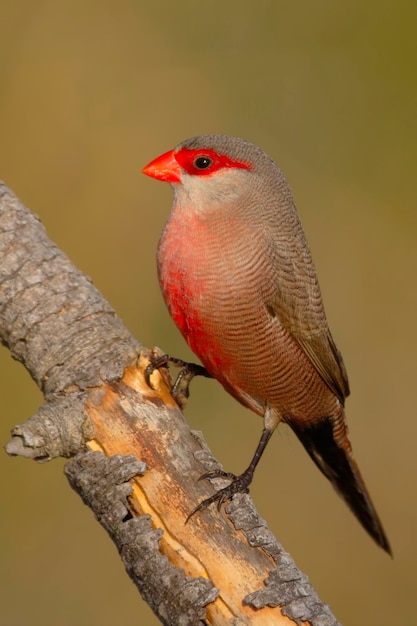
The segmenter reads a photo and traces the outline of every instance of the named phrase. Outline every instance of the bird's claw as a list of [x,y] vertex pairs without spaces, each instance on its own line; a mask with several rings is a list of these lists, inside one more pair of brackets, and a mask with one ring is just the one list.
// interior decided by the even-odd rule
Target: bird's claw
[[198,478],[198,481],[206,480],[208,479],[221,478],[230,479],[232,482],[238,478],[236,475],[230,472],[225,472],[222,470],[214,470],[216,471],[211,471],[206,473],[202,475]]
[[163,355],[158,357],[151,357],[150,362],[145,369],[144,375],[146,383],[151,389],[155,389],[154,388],[150,379],[150,378],[154,371],[159,369],[163,367],[166,367],[170,359],[169,355]]
[[175,357],[166,354],[152,359],[145,371],[145,381],[150,388],[153,388],[150,378],[154,370],[166,367],[171,364],[181,369],[174,384],[171,386],[171,393],[180,408],[184,408],[189,395],[189,386],[192,379],[198,375],[208,377],[212,377],[203,366],[187,362]]
[[221,470],[217,470],[202,475],[198,480],[202,480],[216,478],[226,478],[231,479],[231,483],[224,488],[220,489],[213,495],[199,503],[188,515],[185,522],[186,525],[193,515],[198,512],[204,510],[213,503],[217,502],[217,510],[220,511],[222,505],[231,499],[237,493],[248,493],[250,484],[253,476],[252,472],[244,472],[238,476]]

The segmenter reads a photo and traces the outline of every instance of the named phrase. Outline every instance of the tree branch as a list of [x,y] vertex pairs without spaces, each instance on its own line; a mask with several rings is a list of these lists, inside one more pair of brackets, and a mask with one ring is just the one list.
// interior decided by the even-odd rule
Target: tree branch
[[[219,467],[200,436],[190,431],[170,392],[171,383],[168,371],[155,371],[151,378],[153,389],[146,384],[144,372],[152,353],[135,340],[111,307],[90,282],[48,238],[37,217],[27,210],[4,184],[0,184],[0,338],[17,360],[21,361],[44,394],[45,404],[27,422],[12,429],[12,439],[6,446],[7,453],[44,461],[60,456],[73,457],[64,469],[69,481],[116,544],[127,572],[162,623],[172,625],[275,624],[310,623],[314,626],[336,626],[337,621],[259,517],[248,495],[237,495],[222,512],[212,507],[183,524],[187,515],[197,502],[212,492],[212,485],[196,481],[203,471]],[[218,487],[225,483],[218,478],[212,482]]]

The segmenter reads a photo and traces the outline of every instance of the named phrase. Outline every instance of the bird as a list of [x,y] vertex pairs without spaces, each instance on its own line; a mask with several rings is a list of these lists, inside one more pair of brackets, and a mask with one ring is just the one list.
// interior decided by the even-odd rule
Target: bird
[[284,174],[274,160],[253,143],[233,136],[213,134],[190,138],[150,162],[143,170],[145,175],[171,184],[174,194],[173,206],[158,243],[157,262],[159,282],[169,313],[191,349],[203,364],[205,375],[215,378],[239,402],[263,418],[262,434],[250,465],[239,476],[221,471],[204,474],[203,479],[223,475],[230,478],[230,484],[196,506],[187,519],[216,501],[218,508],[236,493],[247,492],[257,465],[272,434],[280,422],[289,425],[313,461],[342,497],[364,528],[382,549],[392,555],[391,547],[352,453],[345,413],[345,400],[350,392],[345,365],[329,329],[314,263],[297,211],[292,192]]

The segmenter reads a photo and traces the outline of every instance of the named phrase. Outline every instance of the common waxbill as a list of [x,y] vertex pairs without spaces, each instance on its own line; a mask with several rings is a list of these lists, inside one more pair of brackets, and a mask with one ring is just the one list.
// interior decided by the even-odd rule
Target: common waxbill
[[192,350],[199,358],[210,375],[215,378],[240,402],[263,418],[263,433],[250,465],[240,476],[233,477],[229,486],[218,491],[195,508],[192,514],[216,501],[219,505],[232,497],[234,493],[247,490],[258,462],[275,428],[282,420],[291,427],[315,463],[341,495],[366,530],[383,549],[391,553],[389,543],[352,454],[345,417],[344,402],[349,393],[349,384],[343,361],[329,330],[315,268],[286,178],[275,162],[258,147],[242,139],[223,135],[206,135],[190,139],[152,161],[142,171],[150,177],[171,183],[174,191],[174,203],[159,242],[157,259],[160,284],[170,314]]

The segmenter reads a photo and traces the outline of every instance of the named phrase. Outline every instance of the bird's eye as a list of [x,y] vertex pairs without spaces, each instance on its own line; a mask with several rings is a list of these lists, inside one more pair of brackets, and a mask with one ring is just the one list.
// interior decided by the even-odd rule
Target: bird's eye
[[204,170],[208,168],[212,165],[213,161],[210,157],[206,156],[199,156],[194,160],[193,164],[196,168],[200,170]]

